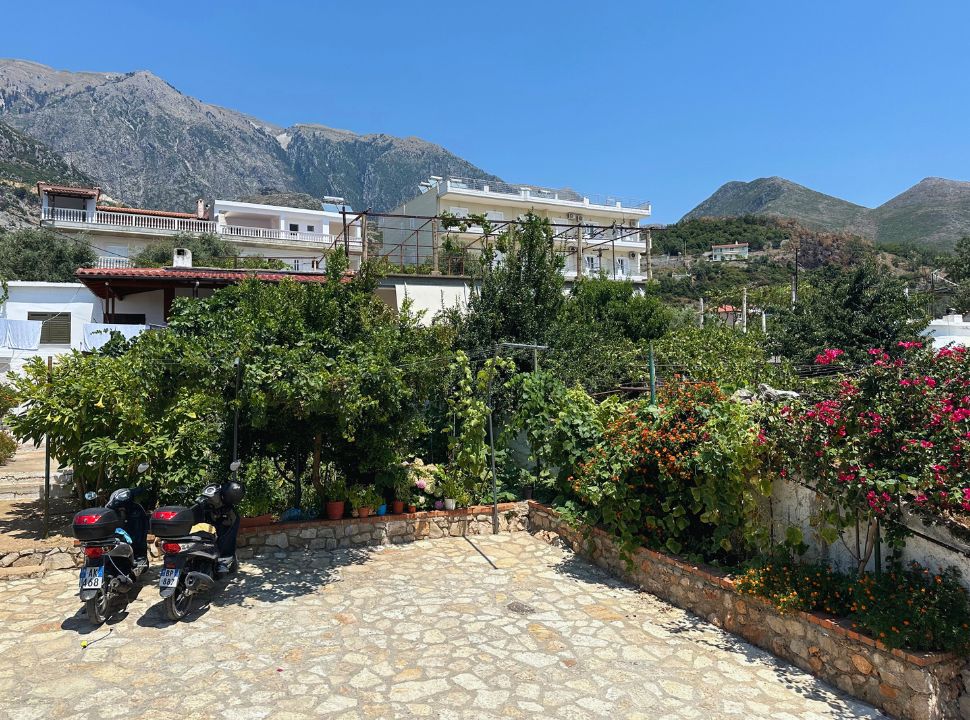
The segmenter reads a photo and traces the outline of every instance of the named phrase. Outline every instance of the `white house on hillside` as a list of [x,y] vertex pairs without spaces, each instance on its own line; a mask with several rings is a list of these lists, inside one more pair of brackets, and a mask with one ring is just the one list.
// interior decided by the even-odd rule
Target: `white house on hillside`
[[295,270],[308,271],[323,269],[325,252],[341,247],[347,249],[353,269],[358,267],[363,250],[360,221],[347,207],[333,205],[316,210],[216,200],[212,209],[199,199],[195,214],[134,208],[123,208],[100,204],[101,189],[94,187],[75,187],[38,183],[37,187],[41,202],[41,224],[66,233],[83,233],[99,255],[97,266],[103,268],[130,267],[132,258],[158,238],[169,238],[178,234],[214,233],[231,244],[239,256],[259,255],[280,260]]
[[[529,211],[549,220],[553,227],[558,249],[566,258],[565,274],[568,279],[603,274],[611,278],[641,281],[640,258],[646,251],[645,241],[640,231],[640,222],[651,215],[650,203],[629,203],[617,198],[588,196],[569,190],[557,190],[535,186],[516,185],[490,180],[434,176],[422,184],[420,193],[394,210],[380,222],[383,250],[392,263],[397,260],[408,263],[435,263],[435,244],[446,231],[432,218],[446,214],[457,217],[484,215],[494,226],[493,232],[501,232],[503,222],[520,219]],[[465,233],[453,228],[450,232],[463,246],[482,247],[482,227],[470,226]],[[438,271],[449,275],[450,268],[439,260]]]

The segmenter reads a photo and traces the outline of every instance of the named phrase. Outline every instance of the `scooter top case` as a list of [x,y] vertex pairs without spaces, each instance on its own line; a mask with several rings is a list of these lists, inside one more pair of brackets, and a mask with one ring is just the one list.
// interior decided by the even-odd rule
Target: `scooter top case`
[[104,507],[97,507],[82,510],[75,514],[72,523],[73,533],[77,539],[83,542],[87,542],[110,539],[114,534],[115,530],[121,525],[120,517],[115,510]]

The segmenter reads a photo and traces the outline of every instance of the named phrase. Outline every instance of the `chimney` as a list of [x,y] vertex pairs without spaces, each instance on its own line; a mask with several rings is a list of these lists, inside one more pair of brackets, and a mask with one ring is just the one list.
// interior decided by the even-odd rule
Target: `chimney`
[[192,268],[192,253],[190,249],[186,248],[175,248],[173,255],[173,267],[178,268]]
[[199,198],[197,201],[197,205],[196,214],[198,219],[205,219],[205,204],[203,199]]
[[204,209],[204,214],[203,219],[207,221],[211,219],[211,208],[209,203],[206,203]]

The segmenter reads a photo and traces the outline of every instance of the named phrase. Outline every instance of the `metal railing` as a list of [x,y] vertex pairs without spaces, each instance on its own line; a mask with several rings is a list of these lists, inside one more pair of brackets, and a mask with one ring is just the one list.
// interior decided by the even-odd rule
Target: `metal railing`
[[538,186],[512,184],[500,181],[455,177],[448,177],[442,181],[446,190],[481,192],[525,199],[552,200],[587,205],[647,210],[651,208],[649,201],[639,201],[612,195],[579,193],[570,189],[555,189]]
[[[275,245],[298,245],[324,249],[343,247],[343,236],[255,227],[224,225],[208,220],[170,217],[145,214],[98,211],[91,213],[84,210],[57,208],[45,208],[42,213],[42,220],[88,226],[98,226],[134,230],[144,230],[154,233],[218,234],[228,239],[251,239]],[[360,237],[350,236],[349,243],[351,251],[361,252],[362,244]]]
[[111,256],[101,256],[96,259],[94,267],[101,269],[128,268],[135,266],[130,258]]

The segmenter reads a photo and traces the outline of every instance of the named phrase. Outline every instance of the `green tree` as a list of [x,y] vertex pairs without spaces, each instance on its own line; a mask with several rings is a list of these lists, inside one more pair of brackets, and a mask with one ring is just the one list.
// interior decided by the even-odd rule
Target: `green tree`
[[826,347],[844,350],[853,362],[863,362],[867,357],[867,351],[872,347],[888,348],[900,341],[916,339],[928,320],[918,306],[906,297],[903,283],[875,263],[867,261],[851,268],[825,267],[815,273],[810,286],[804,289],[794,307],[783,310],[775,316],[770,328],[773,348],[780,355],[797,363],[810,364]]
[[281,269],[287,266],[280,261],[256,255],[252,256],[239,256],[235,247],[215,234],[209,233],[198,234],[180,233],[168,238],[160,239],[150,244],[133,259],[137,267],[168,267],[172,265],[175,248],[186,248],[192,252],[192,264],[197,267],[219,267],[270,268]]
[[483,255],[480,289],[470,297],[467,313],[459,322],[463,346],[472,351],[487,348],[500,341],[543,342],[563,303],[563,259],[555,252],[552,228],[547,220],[529,213],[521,225],[512,225],[496,239],[494,245],[486,248]]
[[599,278],[579,281],[569,293],[549,332],[550,351],[543,358],[544,364],[568,386],[579,385],[592,392],[612,388],[622,381],[637,379],[645,375],[647,366],[646,343],[663,335],[669,324],[672,312],[651,292],[638,293],[632,283]]
[[75,282],[74,272],[79,268],[93,265],[97,258],[96,253],[84,242],[83,236],[74,240],[44,229],[28,229],[0,233],[0,277],[10,280],[59,282]]

